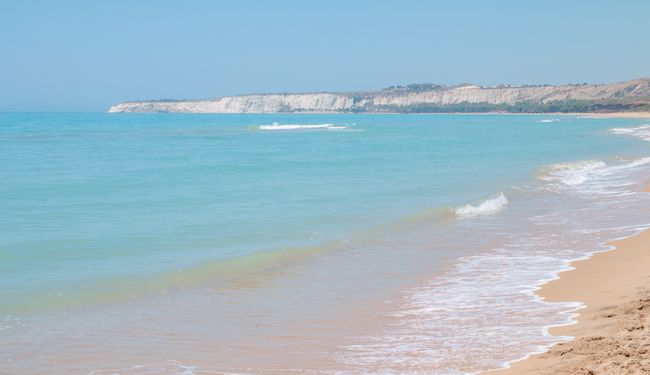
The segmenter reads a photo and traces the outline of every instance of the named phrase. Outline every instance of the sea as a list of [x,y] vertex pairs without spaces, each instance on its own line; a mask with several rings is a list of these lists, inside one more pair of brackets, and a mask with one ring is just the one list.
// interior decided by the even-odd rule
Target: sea
[[471,374],[502,367],[568,338],[549,335],[548,328],[572,323],[582,304],[578,301],[548,303],[535,294],[539,287],[570,268],[569,262],[611,249],[610,241],[631,236],[650,226],[650,148],[650,120],[598,118],[572,115],[340,114],[0,113],[0,374]]

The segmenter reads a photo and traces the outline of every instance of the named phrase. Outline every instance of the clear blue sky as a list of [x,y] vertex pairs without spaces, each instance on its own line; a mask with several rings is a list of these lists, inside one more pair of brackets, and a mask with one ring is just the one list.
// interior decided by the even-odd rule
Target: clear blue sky
[[470,82],[489,85],[499,83],[533,83],[610,82],[650,75],[650,1],[567,1],[462,1],[410,1],[264,0],[254,1],[144,1],[54,1],[0,0],[0,111],[104,111],[111,104],[126,100],[173,98],[206,98],[254,92],[330,91],[376,89],[395,84],[426,82],[449,84]]

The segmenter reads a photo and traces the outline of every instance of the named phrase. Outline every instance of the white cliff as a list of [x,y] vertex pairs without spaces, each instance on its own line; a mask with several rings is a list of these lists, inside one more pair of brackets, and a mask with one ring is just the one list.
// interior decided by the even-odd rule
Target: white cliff
[[365,92],[337,93],[262,94],[223,97],[209,100],[153,101],[134,101],[121,103],[110,107],[109,112],[175,112],[198,113],[266,113],[289,112],[355,112],[390,111],[399,112],[401,108],[417,105],[427,104],[445,106],[466,103],[474,104],[511,105],[518,103],[552,103],[572,100],[577,101],[619,103],[634,101],[646,104],[650,103],[650,79],[639,79],[625,82],[596,85],[526,86],[512,86],[484,87],[473,85],[446,87],[431,85],[417,85]]

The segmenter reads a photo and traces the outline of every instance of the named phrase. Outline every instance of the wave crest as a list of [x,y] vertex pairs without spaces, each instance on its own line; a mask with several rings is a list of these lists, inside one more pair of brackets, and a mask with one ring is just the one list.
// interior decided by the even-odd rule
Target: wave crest
[[563,184],[572,186],[581,184],[587,180],[599,170],[607,166],[605,163],[599,160],[587,160],[585,161],[571,162],[554,164],[542,167],[537,174],[537,177],[542,180],[552,182],[559,182]]
[[270,125],[263,125],[259,126],[260,130],[274,131],[275,130],[314,130],[319,129],[330,130],[334,130],[347,129],[347,126],[337,125],[328,123],[324,124],[282,124],[274,123]]
[[452,210],[455,216],[462,218],[469,218],[479,216],[490,215],[498,212],[504,209],[508,205],[508,200],[503,193],[500,193],[487,199],[474,206],[470,204],[458,207]]
[[635,127],[621,128],[615,128],[609,129],[609,132],[613,134],[624,135],[628,135],[637,137],[645,141],[650,141],[650,124],[646,124]]

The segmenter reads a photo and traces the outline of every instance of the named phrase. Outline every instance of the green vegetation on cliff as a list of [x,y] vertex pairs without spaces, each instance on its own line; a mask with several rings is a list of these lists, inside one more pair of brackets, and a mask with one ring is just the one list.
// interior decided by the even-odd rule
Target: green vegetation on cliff
[[421,103],[403,106],[399,105],[384,105],[375,107],[377,112],[416,113],[472,113],[495,112],[524,113],[562,113],[615,112],[640,111],[646,111],[650,110],[650,104],[634,102],[629,103],[623,102],[590,101],[574,100],[567,100],[565,101],[556,101],[544,103],[540,102],[520,102],[513,104],[472,103],[466,102],[446,105],[431,103]]

